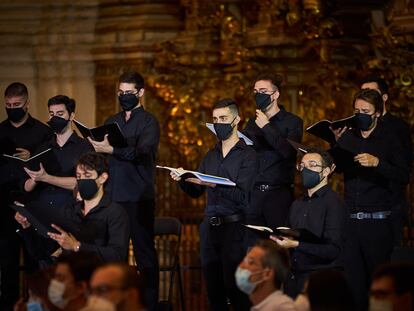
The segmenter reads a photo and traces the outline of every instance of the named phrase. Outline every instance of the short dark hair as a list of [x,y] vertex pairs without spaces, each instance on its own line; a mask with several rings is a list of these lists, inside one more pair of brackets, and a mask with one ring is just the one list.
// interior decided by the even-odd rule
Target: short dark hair
[[18,82],[13,82],[15,83],[11,83],[5,90],[4,97],[8,97],[19,96],[24,97],[26,100],[28,97],[28,91],[26,86],[22,83]]
[[75,112],[76,104],[75,100],[65,95],[56,95],[48,100],[48,107],[55,105],[64,104],[66,108],[69,113]]
[[354,109],[355,107],[355,102],[358,100],[363,100],[373,105],[375,109],[375,112],[379,112],[382,116],[383,110],[383,104],[384,106],[383,100],[381,94],[378,93],[378,91],[370,89],[363,89],[359,91],[354,95],[353,104]]
[[232,99],[228,98],[224,98],[224,99],[219,100],[214,104],[213,109],[213,110],[221,108],[229,108],[233,116],[237,116],[239,114],[239,110],[237,105],[235,101]]
[[68,265],[70,271],[74,278],[75,282],[80,282],[84,281],[88,283],[94,270],[101,264],[101,260],[95,254],[81,252],[77,253],[71,253],[65,254],[59,257],[56,264],[64,264]]
[[414,264],[410,262],[401,262],[399,263],[391,263],[385,264],[379,267],[375,272],[373,276],[373,280],[375,280],[384,277],[390,277],[393,281],[396,293],[400,295],[410,291],[413,296],[414,300]]
[[361,86],[366,83],[376,83],[378,86],[378,88],[382,95],[386,94],[389,95],[389,88],[387,82],[382,78],[373,76],[369,76],[362,79],[360,84]]
[[99,176],[100,175],[105,172],[107,173],[109,170],[109,166],[107,158],[105,155],[95,152],[90,152],[81,156],[76,165],[85,169],[98,171],[97,172]]
[[280,288],[282,284],[285,280],[289,271],[290,267],[290,263],[289,254],[287,250],[281,247],[274,242],[268,240],[258,239],[254,245],[256,247],[262,248],[265,252],[261,260],[262,266],[265,268],[269,268],[274,270],[274,284],[276,288]]
[[322,165],[325,167],[331,167],[334,163],[332,156],[326,151],[321,148],[317,147],[308,147],[310,148],[306,148],[307,153],[305,153],[302,157],[306,155],[307,154],[311,153],[315,154],[319,154],[322,160]]
[[283,78],[282,75],[273,73],[271,72],[264,72],[266,73],[261,73],[256,77],[255,82],[255,83],[259,81],[270,81],[274,87],[276,87],[277,90],[280,94],[281,92],[281,87],[283,82]]
[[139,90],[145,86],[144,79],[139,73],[135,71],[130,70],[121,74],[121,75],[119,78],[119,83],[131,83],[135,84],[135,88],[138,90]]

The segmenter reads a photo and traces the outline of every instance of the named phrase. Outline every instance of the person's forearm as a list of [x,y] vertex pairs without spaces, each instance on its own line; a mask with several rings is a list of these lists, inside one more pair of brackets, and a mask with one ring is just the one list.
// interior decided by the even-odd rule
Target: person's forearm
[[44,180],[44,182],[50,184],[64,189],[71,190],[75,189],[77,182],[75,177],[60,177],[51,175],[47,175],[47,176]]

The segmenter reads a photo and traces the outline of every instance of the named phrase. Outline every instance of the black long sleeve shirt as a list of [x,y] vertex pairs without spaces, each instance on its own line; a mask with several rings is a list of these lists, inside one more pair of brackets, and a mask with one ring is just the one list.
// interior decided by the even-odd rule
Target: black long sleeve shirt
[[318,190],[310,197],[305,195],[295,200],[291,207],[289,219],[290,226],[295,229],[306,229],[322,239],[324,242],[319,244],[304,242],[300,242],[298,247],[292,250],[292,265],[294,270],[303,272],[326,268],[343,267],[343,261],[342,254],[345,236],[347,209],[343,200],[327,185]]
[[[52,130],[46,125],[29,115],[28,118],[20,127],[14,127],[8,119],[0,123],[0,141],[2,153],[16,153],[15,148],[22,148],[26,149],[33,155],[38,147],[53,136]],[[12,209],[8,207],[8,204],[21,197],[21,181],[27,177],[21,165],[15,161],[9,161],[2,158],[0,161],[0,203],[2,211],[0,213],[0,237],[11,234],[15,235],[16,225],[13,217],[14,213]]]
[[280,111],[275,115],[269,119],[269,123],[262,128],[258,127],[254,119],[250,119],[243,132],[253,141],[253,147],[258,155],[259,170],[255,180],[255,184],[266,184],[275,186],[284,185],[293,185],[296,160],[296,150],[289,144],[288,139],[298,142],[301,142],[303,131],[303,120],[281,107]]
[[233,147],[225,157],[223,157],[221,143],[218,143],[215,148],[209,151],[204,158],[198,170],[199,172],[222,177],[227,178],[236,183],[235,187],[216,185],[215,188],[202,186],[190,183],[184,181],[180,181],[180,186],[186,193],[195,198],[201,196],[207,188],[207,204],[205,211],[205,216],[225,216],[237,214],[244,214],[247,212],[249,195],[253,185],[254,177],[257,171],[257,162],[256,155],[253,149],[246,145],[243,140],[239,140]]
[[[362,212],[367,212],[386,211],[391,209],[396,200],[393,188],[397,185],[401,186],[409,183],[409,164],[403,147],[399,139],[396,139],[392,132],[388,131],[380,121],[369,137],[365,138],[361,136],[360,131],[356,130],[349,130],[342,135],[333,149],[333,154],[338,167],[344,174],[344,179],[345,191],[344,195],[345,201],[349,208],[351,213]],[[353,156],[362,153],[367,153],[379,158],[379,163],[377,167],[364,167],[353,160]]]
[[[111,202],[109,196],[104,196],[98,204],[84,216],[82,211],[84,206],[82,201],[67,205],[63,208],[60,218],[62,223],[56,223],[72,234],[81,244],[80,251],[94,253],[100,257],[104,262],[117,261],[126,261],[128,253],[130,229],[128,217],[122,206],[114,202]],[[36,260],[47,259],[59,246],[50,239],[46,239],[37,234],[30,226],[29,228],[21,230],[27,249]]]
[[[58,145],[55,136],[39,148],[39,152],[51,147],[53,154],[49,159],[51,163],[44,163],[45,170],[52,175],[60,177],[76,177],[76,165],[80,157],[85,154],[94,150],[91,144],[85,139],[81,138],[75,133],[73,133],[62,147]],[[73,191],[45,183],[40,182],[28,196],[29,200],[34,200],[43,202],[51,207],[55,207],[59,208],[74,201]]]
[[113,153],[109,159],[110,170],[109,171],[109,180],[107,188],[111,193],[113,201],[120,202],[137,202],[141,199],[153,199],[155,195],[154,191],[155,175],[155,164],[160,137],[160,131],[159,124],[156,118],[141,106],[133,110],[129,120],[125,122],[125,113],[121,112],[111,117],[105,122],[106,124],[117,123],[127,141],[128,146],[123,148],[114,148]]

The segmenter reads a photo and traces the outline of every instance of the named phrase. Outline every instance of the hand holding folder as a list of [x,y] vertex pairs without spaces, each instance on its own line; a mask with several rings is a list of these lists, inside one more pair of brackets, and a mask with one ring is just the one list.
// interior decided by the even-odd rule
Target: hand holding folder
[[186,181],[202,185],[211,186],[219,185],[232,186],[236,186],[236,184],[232,181],[227,178],[212,175],[204,174],[199,172],[187,170],[180,168],[174,168],[165,166],[161,166],[157,165],[156,167],[162,169],[167,169],[178,177],[183,179]]

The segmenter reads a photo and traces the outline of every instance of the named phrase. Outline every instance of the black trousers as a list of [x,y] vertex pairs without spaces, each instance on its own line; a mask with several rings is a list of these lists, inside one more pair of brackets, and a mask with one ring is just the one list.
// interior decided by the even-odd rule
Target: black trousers
[[378,266],[390,260],[393,247],[393,231],[391,222],[387,219],[362,219],[364,220],[351,219],[349,225],[349,233],[346,241],[344,250],[345,266],[345,274],[350,284],[359,310],[366,310],[368,303],[368,295],[372,274]]
[[211,226],[205,218],[200,227],[200,242],[201,262],[207,289],[208,298],[211,310],[216,311],[229,310],[228,300],[231,303],[233,310],[249,310],[251,305],[247,295],[239,290],[235,282],[235,272],[239,264],[243,259],[246,253],[245,242],[246,232],[240,222],[226,223],[219,226]]
[[159,282],[159,277],[158,258],[154,242],[154,218],[155,200],[143,200],[138,202],[117,202],[124,207],[130,219],[131,237],[134,251],[134,255],[136,260],[138,269],[142,278],[143,286],[143,298],[147,310],[155,310],[158,302]]
[[19,273],[20,251],[20,246],[21,244],[18,236],[14,233],[10,233],[10,235],[0,237],[0,249],[2,250],[0,253],[0,291],[0,310],[4,311],[13,310],[13,307],[19,297]]
[[[251,224],[269,227],[274,229],[280,226],[286,226],[288,219],[289,209],[294,199],[292,188],[287,186],[269,191],[261,191],[257,189],[252,190],[248,216],[247,214],[247,220],[248,224]],[[249,246],[253,245],[256,240],[260,237],[254,232],[249,230],[248,235],[248,242]]]

